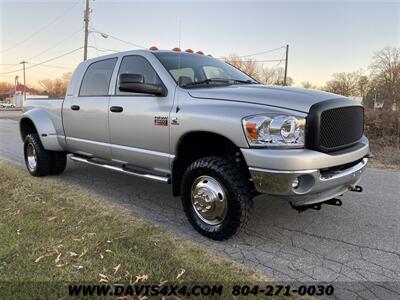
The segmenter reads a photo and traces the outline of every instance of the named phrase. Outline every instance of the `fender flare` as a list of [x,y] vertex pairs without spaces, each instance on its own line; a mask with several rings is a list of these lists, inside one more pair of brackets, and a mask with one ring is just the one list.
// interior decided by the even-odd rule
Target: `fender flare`
[[23,142],[27,132],[31,134],[24,129],[24,123],[28,118],[34,126],[43,146],[46,150],[55,151],[64,151],[64,149],[61,145],[58,139],[59,137],[57,134],[56,128],[49,113],[42,109],[38,108],[34,108],[24,113],[21,117],[19,122],[19,126],[21,138]]

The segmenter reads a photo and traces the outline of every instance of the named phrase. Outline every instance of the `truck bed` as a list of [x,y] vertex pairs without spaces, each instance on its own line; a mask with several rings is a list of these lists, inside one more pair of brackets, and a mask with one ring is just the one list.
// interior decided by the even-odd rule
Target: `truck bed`
[[38,108],[42,109],[48,113],[53,123],[56,130],[57,135],[64,136],[64,131],[62,121],[62,109],[64,98],[40,98],[30,99],[28,98],[25,102],[23,108],[24,112]]

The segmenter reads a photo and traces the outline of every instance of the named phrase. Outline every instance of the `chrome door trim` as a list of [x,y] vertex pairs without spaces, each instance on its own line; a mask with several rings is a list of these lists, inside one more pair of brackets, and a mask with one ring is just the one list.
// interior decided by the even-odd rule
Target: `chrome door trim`
[[175,155],[167,153],[151,150],[139,148],[130,147],[126,146],[107,143],[90,140],[71,137],[66,137],[67,140],[70,140],[85,143],[93,144],[101,146],[108,146],[114,148],[130,151],[140,153],[157,156],[170,158],[173,159],[175,158]]

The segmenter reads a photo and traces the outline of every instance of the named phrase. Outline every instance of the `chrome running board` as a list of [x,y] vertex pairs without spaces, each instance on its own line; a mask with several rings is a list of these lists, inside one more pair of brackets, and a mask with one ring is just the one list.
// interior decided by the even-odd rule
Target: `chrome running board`
[[170,184],[171,180],[170,176],[166,175],[167,176],[154,175],[156,174],[143,173],[131,170],[128,170],[123,167],[115,166],[104,163],[93,161],[92,159],[78,156],[74,155],[73,154],[70,158],[71,160],[88,164],[119,172],[139,177],[153,180]]

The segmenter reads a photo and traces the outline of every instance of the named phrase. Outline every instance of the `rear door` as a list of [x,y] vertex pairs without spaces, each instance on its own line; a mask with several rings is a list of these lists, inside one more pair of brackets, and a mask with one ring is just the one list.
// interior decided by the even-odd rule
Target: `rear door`
[[77,95],[70,97],[67,96],[63,109],[63,120],[67,143],[69,151],[88,156],[93,156],[106,159],[111,159],[111,151],[109,135],[108,111],[110,98],[109,93],[110,81],[117,61],[116,57],[94,62],[89,65],[84,75]]
[[115,95],[111,96],[110,101],[110,108],[115,107],[119,107],[121,111],[109,111],[110,133],[110,138],[112,150],[112,159],[122,163],[168,173],[169,171],[169,160],[171,156],[169,153],[169,114],[173,104],[173,92],[169,91],[167,96],[163,97],[138,93],[120,92],[118,86],[118,78],[119,74],[124,73],[143,74],[145,83],[162,84],[161,80],[157,73],[149,61],[144,57],[140,55],[131,55],[123,57],[118,71],[115,90]]

